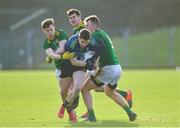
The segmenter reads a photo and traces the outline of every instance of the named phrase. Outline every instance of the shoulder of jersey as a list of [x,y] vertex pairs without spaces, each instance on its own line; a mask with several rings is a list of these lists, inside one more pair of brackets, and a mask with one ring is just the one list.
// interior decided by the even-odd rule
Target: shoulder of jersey
[[67,44],[68,45],[70,46],[74,41],[75,43],[78,37],[78,34],[76,34],[72,36],[68,39]]

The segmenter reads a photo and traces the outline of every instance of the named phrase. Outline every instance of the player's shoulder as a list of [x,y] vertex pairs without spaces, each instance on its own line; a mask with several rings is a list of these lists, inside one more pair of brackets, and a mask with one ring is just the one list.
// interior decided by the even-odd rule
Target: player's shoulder
[[85,28],[85,24],[82,20],[78,26],[73,28],[73,30],[78,30],[79,31],[84,28]]
[[93,46],[97,45],[96,44],[96,40],[93,36],[92,38],[91,36],[89,44]]
[[52,42],[47,38],[42,42],[45,44],[50,44]]
[[94,37],[98,37],[101,36],[105,34],[107,34],[104,30],[100,29],[98,29],[92,33],[93,38]]
[[43,48],[46,49],[49,47],[50,47],[51,43],[51,41],[47,38],[46,38],[43,43]]
[[65,30],[58,28],[54,29],[58,32],[65,32]]
[[68,40],[68,42],[72,42],[78,39],[78,34],[74,34],[76,35],[72,35]]
[[78,38],[78,34],[74,34],[76,35],[73,35],[68,39],[67,44],[68,46],[72,46],[73,44],[73,46],[77,44],[78,42],[77,43]]
[[103,40],[109,38],[108,34],[103,30],[101,29],[97,29],[94,33],[93,31],[92,37],[94,37],[95,38],[98,43],[100,41],[98,40]]
[[59,36],[61,34],[68,34],[62,29],[60,29],[56,28],[55,32],[56,36]]
[[56,27],[55,33],[55,37],[60,40],[67,40],[68,39],[68,35],[64,30],[60,29],[57,29]]

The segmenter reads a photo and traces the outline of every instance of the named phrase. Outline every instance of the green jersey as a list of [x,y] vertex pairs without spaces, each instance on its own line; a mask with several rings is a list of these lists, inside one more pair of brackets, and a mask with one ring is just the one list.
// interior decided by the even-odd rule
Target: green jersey
[[[49,48],[53,49],[55,52],[59,47],[59,41],[66,40],[68,39],[68,36],[66,32],[62,30],[57,30],[56,28],[55,34],[55,38],[53,40],[47,39],[45,40],[44,45],[45,46],[43,46],[45,50]],[[55,66],[57,69],[61,69],[61,66],[62,60],[55,60],[54,62]]]
[[80,30],[84,28],[85,28],[84,22],[82,20],[81,22],[78,26],[74,27],[73,32],[73,34],[75,34],[79,33]]
[[115,51],[111,40],[107,34],[107,33],[100,29],[97,29],[96,31],[92,33],[92,35],[96,40],[97,42],[100,41],[103,43],[104,48],[102,49],[102,53],[100,55],[99,66],[102,67],[106,66],[107,65],[114,65],[119,64],[118,58],[116,54],[115,55]]

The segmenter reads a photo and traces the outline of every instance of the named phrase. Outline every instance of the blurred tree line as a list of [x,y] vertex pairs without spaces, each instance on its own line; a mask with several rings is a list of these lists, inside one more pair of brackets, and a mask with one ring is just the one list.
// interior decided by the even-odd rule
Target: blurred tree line
[[0,0],[0,18],[1,16],[0,25],[0,68],[6,69],[13,68],[35,68],[44,62],[45,57],[42,45],[45,37],[41,30],[40,22],[46,18],[51,17],[55,19],[56,26],[65,30],[70,36],[72,33],[72,27],[69,23],[68,19],[66,15],[66,11],[71,8],[76,8],[82,11],[82,19],[89,15],[95,14],[99,17],[103,28],[105,30],[109,33],[111,37],[121,37],[124,35],[129,35],[151,31],[157,30],[163,28],[176,27],[180,25],[180,0]]
[[67,17],[65,12],[70,8],[79,8],[82,12],[82,18],[92,14],[95,14],[101,18],[102,24],[105,29],[109,30],[110,33],[114,34],[118,33],[120,28],[124,28],[128,27],[134,29],[135,32],[147,31],[164,27],[172,26],[176,26],[180,24],[180,14],[179,16],[180,8],[180,0],[75,0],[77,1],[71,0],[50,0],[52,1],[46,0],[8,0],[4,1],[0,1],[1,31],[8,28],[11,24],[18,22],[21,19],[29,15],[33,12],[41,8],[44,8],[48,10],[45,14],[40,16],[37,20],[40,21],[47,17],[51,17],[56,18],[57,26],[61,26],[69,32],[73,31],[70,25],[69,25]]

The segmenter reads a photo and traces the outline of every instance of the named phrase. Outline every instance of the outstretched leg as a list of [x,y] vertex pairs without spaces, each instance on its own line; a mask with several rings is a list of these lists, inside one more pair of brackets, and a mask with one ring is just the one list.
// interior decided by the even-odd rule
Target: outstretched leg
[[93,107],[93,99],[92,95],[90,91],[93,89],[98,88],[98,86],[96,86],[96,84],[89,78],[84,84],[82,90],[81,90],[84,102],[86,106],[88,113],[88,120],[93,122],[97,120],[96,119]]
[[105,86],[104,90],[105,88],[105,93],[107,96],[113,100],[120,106],[125,110],[129,117],[130,122],[131,121],[134,121],[136,119],[137,115],[132,111],[123,97],[113,89],[113,86],[109,84],[110,85]]

